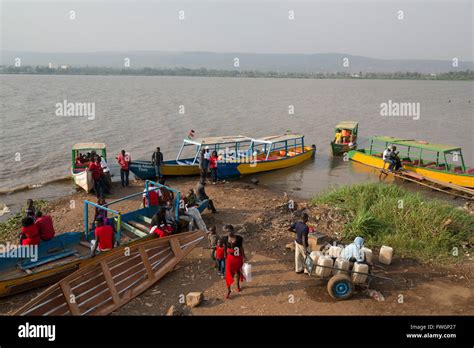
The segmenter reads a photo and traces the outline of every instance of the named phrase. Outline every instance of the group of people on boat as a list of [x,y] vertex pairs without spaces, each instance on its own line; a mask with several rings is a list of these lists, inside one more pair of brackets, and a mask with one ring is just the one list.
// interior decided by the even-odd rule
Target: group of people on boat
[[106,161],[105,157],[96,153],[96,151],[91,151],[86,154],[78,153],[76,159],[75,168],[85,168],[85,170],[91,172],[94,185],[94,190],[98,198],[106,194],[111,194],[112,182],[110,170]]
[[356,143],[356,135],[352,133],[352,131],[348,129],[338,129],[335,134],[334,143],[337,144],[347,144],[351,145]]
[[[165,178],[159,180],[160,187],[156,187],[150,182],[148,189],[148,195],[145,188],[143,195],[143,206],[148,207],[156,206],[158,209],[152,220],[150,233],[155,233],[160,237],[183,230],[187,230],[191,231],[198,228],[206,232],[209,230],[201,217],[200,208],[206,207],[214,213],[217,213],[213,200],[207,195],[205,190],[206,180],[200,180],[195,190],[191,188],[184,196],[182,200],[176,204],[175,197],[174,193],[165,186]],[[176,220],[176,205],[178,206],[178,220]]]
[[40,211],[35,209],[34,202],[32,199],[28,199],[25,211],[25,215],[21,221],[21,230],[19,244],[22,245],[39,245],[43,241],[49,241],[55,236],[55,232],[52,219],[50,215],[44,214]]
[[390,145],[384,150],[382,155],[384,162],[389,164],[388,169],[390,171],[397,171],[401,169],[402,168],[402,164],[400,159],[396,150],[397,149],[395,145]]

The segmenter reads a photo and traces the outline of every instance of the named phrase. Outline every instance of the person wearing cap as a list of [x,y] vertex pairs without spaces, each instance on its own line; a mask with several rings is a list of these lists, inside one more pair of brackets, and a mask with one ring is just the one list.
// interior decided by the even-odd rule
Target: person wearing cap
[[155,168],[155,174],[158,182],[161,177],[162,177],[161,170],[161,166],[163,163],[163,155],[160,150],[160,147],[157,147],[155,152],[153,153],[152,157],[152,161],[151,161]]

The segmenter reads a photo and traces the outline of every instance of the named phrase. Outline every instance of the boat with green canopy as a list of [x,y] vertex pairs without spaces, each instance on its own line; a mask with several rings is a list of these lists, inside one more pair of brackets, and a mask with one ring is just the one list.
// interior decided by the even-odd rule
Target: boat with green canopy
[[334,134],[334,138],[331,142],[332,153],[336,156],[341,155],[349,151],[357,148],[357,146],[358,122],[354,121],[342,121],[337,124],[335,128]]
[[465,163],[461,147],[427,142],[386,136],[375,136],[370,139],[370,147],[366,149],[349,150],[349,158],[354,161],[362,163],[376,168],[385,169],[386,164],[383,159],[383,151],[389,146],[396,146],[404,170],[417,173],[428,179],[432,179],[437,181],[469,188],[474,188],[474,168],[469,168]]

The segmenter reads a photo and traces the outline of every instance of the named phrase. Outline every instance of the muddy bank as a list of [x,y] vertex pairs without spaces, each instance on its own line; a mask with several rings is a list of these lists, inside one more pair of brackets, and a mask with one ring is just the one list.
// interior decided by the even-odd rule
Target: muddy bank
[[[289,200],[293,200],[297,210],[306,209],[310,212],[310,224],[318,231],[337,239],[343,226],[347,222],[337,211],[326,206],[311,207],[305,202],[289,196],[273,192],[264,186],[236,181],[207,187],[208,195],[214,200],[218,213],[213,215],[209,211],[203,212],[203,218],[208,226],[216,225],[218,232],[222,235],[222,226],[231,223],[243,237],[247,256],[253,267],[253,282],[243,284],[243,292],[233,294],[229,300],[225,300],[225,282],[217,274],[210,259],[207,241],[203,241],[196,249],[171,272],[145,293],[118,310],[112,315],[164,315],[173,304],[178,310],[184,308],[180,299],[190,291],[203,291],[205,299],[201,305],[192,309],[182,310],[187,315],[325,315],[388,315],[421,314],[426,315],[457,314],[474,315],[473,272],[473,263],[470,259],[460,267],[455,265],[443,267],[438,265],[422,264],[413,259],[405,258],[396,253],[392,265],[375,268],[378,274],[393,280],[373,283],[372,288],[381,291],[386,299],[381,303],[369,297],[362,289],[358,289],[352,299],[342,302],[332,301],[326,290],[326,282],[294,272],[294,253],[285,246],[293,241],[294,235],[286,230],[294,217],[294,213],[288,209]],[[51,213],[57,230],[61,232],[83,229],[83,199],[95,201],[94,196],[79,192],[51,203]],[[0,313],[7,314],[35,295],[40,290],[0,300]],[[114,185],[114,195],[107,197],[107,201],[143,190],[143,182],[134,182],[127,189]],[[196,185],[196,179],[174,179],[167,183],[182,192]],[[118,203],[117,209],[124,211],[135,209],[141,204],[139,199]]]

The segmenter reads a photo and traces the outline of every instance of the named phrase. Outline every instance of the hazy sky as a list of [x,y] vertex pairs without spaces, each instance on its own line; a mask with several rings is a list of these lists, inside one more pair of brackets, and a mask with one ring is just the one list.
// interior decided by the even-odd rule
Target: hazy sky
[[[2,6],[1,49],[9,50],[52,52],[126,51],[135,50],[285,53],[343,53],[382,58],[450,59],[457,57],[462,60],[473,60],[473,0],[390,1],[386,0],[368,1],[258,1],[131,1],[23,1],[19,0],[9,1],[0,0]],[[178,19],[180,10],[184,11],[185,20]],[[70,10],[75,10],[75,20],[70,19]],[[294,20],[289,20],[289,11],[294,11]],[[399,11],[403,11],[404,19],[398,20]]]

